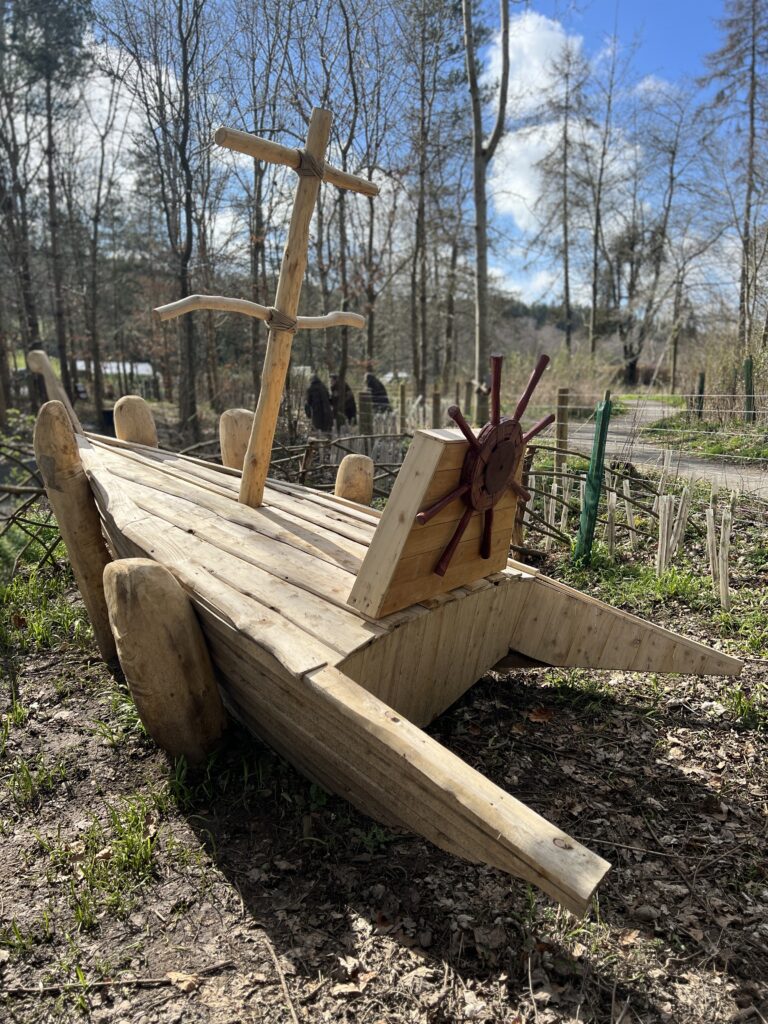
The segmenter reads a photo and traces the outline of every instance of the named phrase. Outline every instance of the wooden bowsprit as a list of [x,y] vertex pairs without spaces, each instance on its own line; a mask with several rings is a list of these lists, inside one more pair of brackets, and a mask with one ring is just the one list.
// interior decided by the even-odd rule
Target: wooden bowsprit
[[244,460],[239,502],[258,508],[262,503],[281,400],[288,372],[293,334],[297,329],[346,325],[361,328],[366,324],[362,317],[345,312],[332,313],[324,317],[296,317],[307,260],[310,225],[322,180],[368,196],[377,196],[379,189],[373,182],[355,176],[326,164],[324,159],[330,133],[331,113],[315,107],[311,115],[305,148],[301,150],[288,147],[222,126],[216,132],[214,138],[219,145],[264,161],[291,167],[299,176],[277,287],[274,307],[218,296],[191,296],[155,310],[161,319],[168,319],[196,309],[224,310],[244,313],[266,321],[270,325],[260,392],[249,441]]

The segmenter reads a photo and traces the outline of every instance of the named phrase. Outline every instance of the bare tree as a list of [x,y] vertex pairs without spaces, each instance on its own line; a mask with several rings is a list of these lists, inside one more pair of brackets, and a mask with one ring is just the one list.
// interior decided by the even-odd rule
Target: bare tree
[[[476,31],[473,21],[473,0],[463,0],[464,36],[467,72],[472,111],[473,160],[476,257],[475,282],[475,380],[482,381],[487,377],[489,356],[488,301],[488,211],[486,186],[488,167],[504,131],[509,77],[509,0],[500,0],[500,15],[501,77],[498,90],[495,124],[486,143],[483,125],[482,95],[479,81],[476,48]],[[475,420],[484,423],[488,417],[488,397],[481,389],[476,392]]]
[[[176,267],[178,295],[183,298],[191,292],[190,267],[194,244],[194,204],[195,170],[192,159],[199,142],[193,138],[194,125],[193,96],[199,96],[206,87],[206,74],[201,59],[206,24],[204,18],[206,0],[109,0],[109,8],[103,12],[105,30],[130,60],[125,68],[116,69],[144,119],[147,137],[135,139],[151,156],[161,200],[168,238]],[[197,410],[196,384],[197,362],[194,317],[183,317],[180,324],[178,401],[181,432],[186,437],[198,440],[200,432]]]
[[752,328],[751,320],[752,292],[755,273],[752,264],[755,202],[761,199],[762,179],[757,169],[763,157],[760,144],[765,127],[766,93],[765,81],[768,70],[768,8],[762,0],[725,0],[726,16],[719,22],[724,38],[722,46],[706,58],[711,73],[705,81],[721,86],[714,102],[725,116],[744,127],[737,173],[743,190],[739,225],[741,252],[739,287],[738,337],[742,353],[748,350]]

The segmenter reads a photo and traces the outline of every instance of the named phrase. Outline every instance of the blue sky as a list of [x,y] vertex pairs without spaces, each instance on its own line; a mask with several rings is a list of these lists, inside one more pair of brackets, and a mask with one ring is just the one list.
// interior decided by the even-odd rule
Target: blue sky
[[716,23],[723,13],[723,0],[608,0],[586,0],[578,4],[552,0],[534,0],[529,8],[561,22],[569,32],[583,35],[587,52],[595,52],[605,36],[616,33],[626,47],[634,40],[638,46],[636,65],[640,74],[652,74],[675,80],[684,74],[695,78],[704,70],[704,56],[718,47],[720,38]]
[[[645,79],[653,89],[701,76],[705,71],[704,57],[721,45],[717,21],[723,14],[723,0],[649,0],[633,3],[628,0],[602,0],[578,3],[561,0],[535,0],[527,7],[513,4],[510,39],[510,109],[519,115],[535,115],[542,91],[551,80],[551,63],[569,38],[588,60],[605,51],[605,43],[615,32],[622,55],[631,59],[630,81],[637,87]],[[504,237],[498,240],[491,269],[501,284],[528,302],[558,301],[561,289],[559,266],[542,255],[526,265],[524,243],[535,234],[540,223],[537,206],[540,189],[538,163],[554,143],[559,126],[541,122],[534,130],[511,130],[503,137],[489,177],[495,227]],[[485,55],[490,80],[497,80],[500,70],[499,36]],[[585,301],[577,279],[572,282],[576,301]],[[488,22],[494,24],[491,3],[487,5]],[[622,136],[618,135],[616,154],[620,156]]]

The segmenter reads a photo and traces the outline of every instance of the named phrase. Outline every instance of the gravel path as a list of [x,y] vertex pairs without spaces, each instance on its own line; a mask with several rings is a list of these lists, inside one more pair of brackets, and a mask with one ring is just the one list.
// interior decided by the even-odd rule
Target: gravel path
[[[665,448],[638,438],[641,428],[670,413],[670,405],[652,400],[631,400],[626,403],[629,407],[627,412],[611,420],[606,450],[609,457],[639,465],[662,466]],[[679,476],[717,482],[722,490],[736,489],[743,493],[751,493],[768,500],[768,465],[747,459],[743,464],[720,457],[699,457],[690,453],[673,451],[672,470]],[[594,420],[586,423],[572,425],[569,438],[569,446],[586,452],[590,450],[594,434]]]

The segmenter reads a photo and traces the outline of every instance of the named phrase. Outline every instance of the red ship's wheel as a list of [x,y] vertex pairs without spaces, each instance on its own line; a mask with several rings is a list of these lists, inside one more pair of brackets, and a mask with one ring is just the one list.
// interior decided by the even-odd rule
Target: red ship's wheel
[[524,435],[519,422],[542,375],[550,360],[545,354],[540,357],[512,417],[500,417],[501,355],[492,355],[491,360],[491,419],[476,436],[457,406],[451,406],[447,412],[463,433],[470,445],[465,457],[460,482],[450,493],[416,516],[417,522],[423,525],[454,500],[461,498],[467,507],[449,543],[443,552],[433,572],[440,576],[444,575],[474,512],[484,512],[484,521],[480,552],[483,558],[490,558],[494,507],[509,487],[526,502],[531,496],[515,479],[526,444],[555,419],[554,413],[542,419]]

